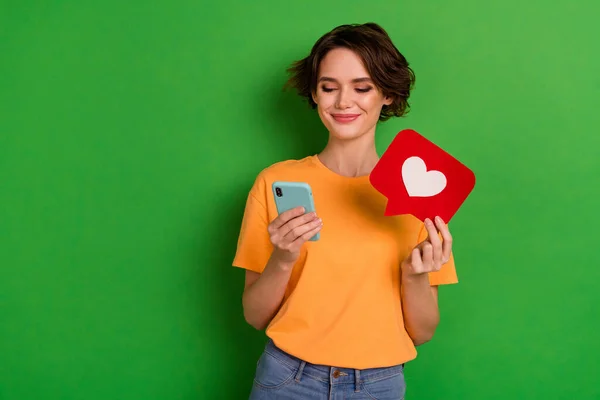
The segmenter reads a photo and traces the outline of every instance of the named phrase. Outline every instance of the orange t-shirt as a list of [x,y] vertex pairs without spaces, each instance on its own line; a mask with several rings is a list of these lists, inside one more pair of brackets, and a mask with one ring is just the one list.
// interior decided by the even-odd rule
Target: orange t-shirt
[[[295,181],[306,182],[311,186],[317,215],[324,221],[319,241],[305,243],[294,268],[280,309],[267,328],[266,333],[281,349],[309,363],[359,369],[391,366],[406,362],[416,357],[416,349],[404,326],[400,287],[400,265],[415,245],[426,238],[427,233],[422,222],[410,215],[387,217],[383,215],[387,199],[372,187],[367,176],[359,177],[345,177],[335,173],[322,164],[317,156],[310,156],[303,159],[279,162],[263,170],[257,178],[248,196],[233,266],[261,273],[264,269],[273,249],[266,226],[278,216],[271,187],[273,181]],[[438,271],[429,275],[431,285],[457,283],[457,278],[453,258]]]

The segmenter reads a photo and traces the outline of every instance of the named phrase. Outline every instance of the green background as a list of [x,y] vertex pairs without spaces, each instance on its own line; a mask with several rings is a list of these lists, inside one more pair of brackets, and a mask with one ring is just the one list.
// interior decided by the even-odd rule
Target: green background
[[121,2],[4,0],[0,1],[0,400],[246,399],[265,336],[244,324],[241,305],[243,272],[231,267],[246,194],[258,171],[273,162],[319,152],[327,135],[317,116],[292,93],[281,92],[288,63],[305,55],[319,35],[342,23],[376,21],[384,26],[415,69],[417,80],[409,116],[380,125],[377,145],[382,153],[399,130],[410,126],[428,137],[476,171],[478,185],[452,223],[460,285],[440,289],[442,321],[434,341],[420,348],[419,358],[407,366],[408,399],[596,399],[600,397],[598,319],[600,257],[598,253],[600,147],[599,76],[597,1],[416,1],[206,2],[186,0]]

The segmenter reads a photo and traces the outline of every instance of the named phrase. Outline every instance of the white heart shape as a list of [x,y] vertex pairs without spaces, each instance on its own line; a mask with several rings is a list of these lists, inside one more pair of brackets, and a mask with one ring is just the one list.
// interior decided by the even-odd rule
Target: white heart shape
[[405,160],[405,161],[402,167],[402,176],[405,187],[410,197],[432,197],[442,192],[446,186],[447,180],[445,176],[442,172],[434,170],[428,171],[425,163],[420,157],[414,156]]

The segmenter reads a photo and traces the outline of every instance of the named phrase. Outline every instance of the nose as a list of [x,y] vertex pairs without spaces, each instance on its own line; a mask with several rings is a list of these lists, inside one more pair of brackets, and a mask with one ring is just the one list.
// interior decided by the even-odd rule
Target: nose
[[348,89],[342,89],[338,91],[339,95],[337,97],[336,106],[338,109],[342,109],[349,108],[352,104],[351,91]]

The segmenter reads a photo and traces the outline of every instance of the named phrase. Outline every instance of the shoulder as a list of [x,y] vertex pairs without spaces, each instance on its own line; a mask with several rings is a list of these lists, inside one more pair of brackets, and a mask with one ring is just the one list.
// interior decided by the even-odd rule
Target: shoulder
[[277,162],[265,168],[259,173],[259,177],[267,179],[270,177],[279,175],[288,176],[291,174],[296,174],[303,171],[316,168],[315,160],[315,156],[308,156],[300,159],[290,159]]
[[309,156],[299,159],[290,159],[284,160],[274,163],[263,169],[258,174],[252,188],[252,193],[255,195],[259,195],[267,192],[274,181],[291,180],[301,180],[309,173],[318,168],[314,160],[314,156]]

